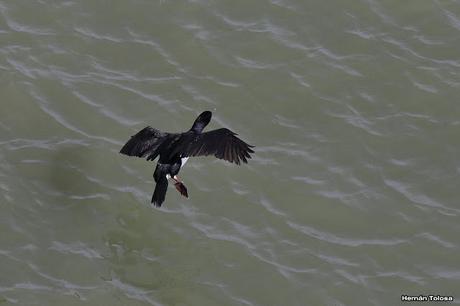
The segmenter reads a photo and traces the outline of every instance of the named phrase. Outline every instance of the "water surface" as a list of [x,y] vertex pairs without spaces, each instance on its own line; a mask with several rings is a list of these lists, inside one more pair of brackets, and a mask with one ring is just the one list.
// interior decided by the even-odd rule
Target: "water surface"
[[[381,0],[335,1],[274,0],[270,1],[54,1],[0,0],[0,305],[398,305],[402,294],[448,294],[460,301],[459,223],[460,83],[460,6],[458,1],[385,1]],[[215,113],[209,128],[228,127],[249,143],[256,145],[254,159],[240,167],[210,158],[192,158],[181,173],[190,193],[188,201],[170,187],[164,207],[157,210],[148,205],[154,185],[152,175],[155,164],[117,154],[124,141],[146,125],[170,132],[185,131],[203,109]]]

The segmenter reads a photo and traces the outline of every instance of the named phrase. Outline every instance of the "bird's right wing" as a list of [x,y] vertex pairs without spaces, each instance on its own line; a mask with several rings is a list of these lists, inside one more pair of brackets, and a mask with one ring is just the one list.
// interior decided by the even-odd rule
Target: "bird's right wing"
[[250,153],[255,153],[252,149],[254,146],[248,144],[236,136],[237,134],[226,128],[223,128],[197,134],[184,134],[175,145],[175,150],[172,151],[172,155],[179,154],[184,157],[195,156],[204,156],[213,155],[216,157],[239,165],[241,160],[242,161],[247,164],[247,159],[251,158]]
[[136,134],[132,136],[130,140],[124,145],[120,151],[120,153],[130,156],[145,157],[149,160],[154,160],[158,156],[160,147],[169,134],[170,133],[162,132],[149,126],[147,126]]

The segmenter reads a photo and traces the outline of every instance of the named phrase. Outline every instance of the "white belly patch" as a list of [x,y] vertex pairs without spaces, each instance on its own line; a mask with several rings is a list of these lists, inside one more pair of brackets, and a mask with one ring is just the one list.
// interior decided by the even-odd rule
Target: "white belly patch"
[[189,158],[190,157],[185,157],[181,158],[181,169],[183,167]]
[[[190,157],[185,157],[181,158],[181,168],[183,167],[189,158]],[[166,178],[169,180],[171,177],[171,175],[170,174],[166,174]]]

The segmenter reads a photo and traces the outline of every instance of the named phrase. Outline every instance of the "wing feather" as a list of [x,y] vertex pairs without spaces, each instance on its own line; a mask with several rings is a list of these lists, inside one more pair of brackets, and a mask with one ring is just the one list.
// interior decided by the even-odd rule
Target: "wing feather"
[[120,151],[120,153],[130,156],[145,157],[149,160],[154,160],[158,156],[160,147],[169,134],[169,133],[162,132],[149,126],[147,126],[136,134],[132,136],[128,142],[124,145]]
[[237,134],[225,128],[223,128],[199,134],[194,133],[188,134],[184,134],[182,138],[175,149],[171,154],[179,154],[184,157],[189,156],[204,156],[213,155],[217,158],[225,160],[239,165],[241,161],[246,164],[248,159],[252,158],[250,154],[255,152],[252,149],[254,146],[248,144],[236,136]]

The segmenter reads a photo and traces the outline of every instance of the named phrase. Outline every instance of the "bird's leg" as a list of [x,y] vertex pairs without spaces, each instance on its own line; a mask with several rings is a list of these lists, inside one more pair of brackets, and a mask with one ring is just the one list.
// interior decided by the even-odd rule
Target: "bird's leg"
[[181,195],[187,197],[188,199],[188,194],[186,186],[180,181],[179,177],[175,175],[175,176],[172,177],[175,182],[175,187]]

